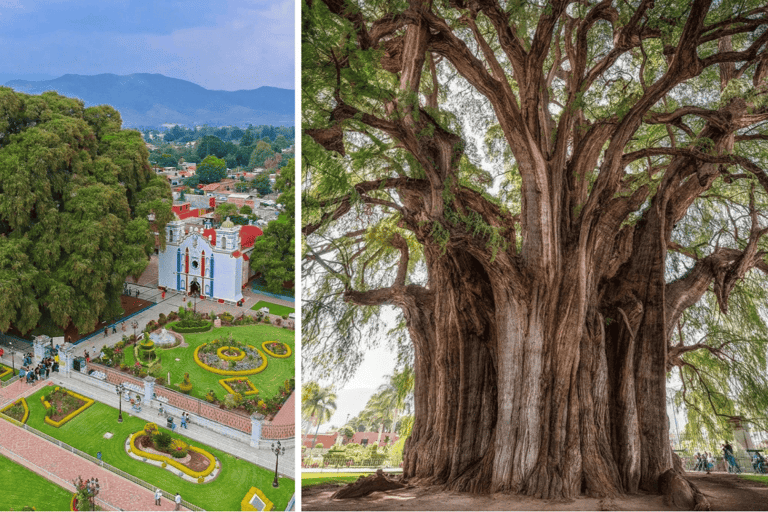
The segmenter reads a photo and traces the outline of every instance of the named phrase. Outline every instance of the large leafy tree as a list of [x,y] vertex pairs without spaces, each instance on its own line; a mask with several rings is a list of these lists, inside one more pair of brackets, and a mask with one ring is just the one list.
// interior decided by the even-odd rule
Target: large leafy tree
[[199,183],[205,183],[207,184],[219,182],[227,176],[226,171],[227,169],[225,160],[220,159],[213,155],[207,155],[197,167],[196,173]]
[[293,282],[295,278],[295,187],[293,183],[294,177],[294,163],[292,159],[290,164],[280,175],[276,182],[276,187],[284,191],[278,198],[278,203],[283,204],[285,208],[277,220],[271,221],[267,226],[262,236],[258,237],[254,243],[254,249],[251,254],[250,266],[253,271],[260,272],[266,283],[268,290],[273,293],[280,293],[286,283]]
[[122,130],[120,114],[108,106],[84,108],[83,102],[48,92],[36,97],[17,93],[8,88],[0,88],[0,332],[13,325],[24,333],[34,328],[44,315],[58,325],[65,328],[71,322],[82,332],[88,332],[102,318],[111,318],[120,312],[120,297],[123,282],[128,275],[137,278],[145,268],[154,246],[153,230],[159,231],[164,245],[164,226],[172,216],[172,200],[168,182],[151,171],[146,147],[139,132]]
[[[764,284],[765,258],[768,115],[768,12],[763,1],[619,2],[501,2],[494,0],[348,2],[344,0],[309,1],[303,10],[304,175],[309,185],[303,197],[306,272],[312,281],[304,311],[305,347],[317,365],[344,370],[360,357],[384,306],[398,307],[412,347],[415,375],[415,424],[405,448],[404,478],[477,492],[509,491],[549,498],[659,490],[666,480],[679,478],[669,443],[666,410],[666,371],[678,369],[687,385],[702,384],[694,370],[697,358],[713,358],[730,368],[748,360],[727,361],[738,345],[676,334],[687,310],[703,300],[724,314],[746,279]],[[754,345],[751,362],[765,357],[765,346]],[[749,389],[765,388],[765,379],[755,375]],[[737,380],[730,382],[730,399],[741,390]],[[709,390],[729,398],[723,386]]]

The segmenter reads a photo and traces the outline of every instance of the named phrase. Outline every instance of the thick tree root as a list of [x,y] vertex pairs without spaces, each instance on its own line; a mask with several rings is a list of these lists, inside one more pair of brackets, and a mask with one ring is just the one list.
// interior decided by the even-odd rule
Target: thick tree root
[[664,496],[664,500],[667,505],[673,505],[684,510],[707,511],[711,510],[709,501],[697,487],[674,470],[670,469],[661,475],[659,482],[661,491]]
[[359,498],[370,494],[377,491],[384,491],[406,487],[406,485],[384,473],[381,469],[378,469],[375,475],[371,475],[366,477],[360,477],[357,481],[345,486],[331,496],[332,499],[342,499]]

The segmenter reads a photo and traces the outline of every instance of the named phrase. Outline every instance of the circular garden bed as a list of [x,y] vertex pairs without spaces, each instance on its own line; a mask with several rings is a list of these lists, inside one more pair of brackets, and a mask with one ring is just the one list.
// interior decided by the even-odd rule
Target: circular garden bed
[[266,341],[262,343],[263,350],[269,355],[276,358],[287,358],[291,356],[291,350],[289,345],[285,343],[278,341]]
[[267,359],[264,353],[255,347],[235,340],[231,336],[226,340],[215,340],[209,343],[205,343],[197,347],[194,353],[195,362],[206,370],[217,374],[231,376],[243,376],[262,372],[267,366]]

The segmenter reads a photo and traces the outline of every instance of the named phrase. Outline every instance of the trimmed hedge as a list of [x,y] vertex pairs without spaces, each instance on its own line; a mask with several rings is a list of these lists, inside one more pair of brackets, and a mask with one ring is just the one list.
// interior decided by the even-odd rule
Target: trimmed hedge
[[213,373],[229,376],[242,376],[255,374],[264,370],[267,366],[267,358],[265,354],[251,345],[246,345],[258,353],[262,358],[262,365],[254,369],[237,371],[233,370],[223,370],[209,366],[201,361],[198,354],[200,349],[208,343],[204,343],[197,347],[194,352],[194,359],[196,363],[204,369]]
[[179,322],[175,322],[167,325],[166,328],[181,334],[188,333],[196,333],[205,332],[211,329],[213,325],[212,322],[205,321],[206,326],[194,327],[176,327]]
[[203,449],[189,445],[188,450],[194,451],[203,455],[210,460],[210,465],[202,472],[193,471],[180,463],[167,456],[145,452],[135,446],[135,439],[141,435],[147,435],[146,431],[142,430],[131,435],[130,440],[130,450],[139,456],[154,460],[164,462],[178,469],[193,478],[206,477],[215,469],[216,461],[212,454]]
[[262,510],[266,512],[272,510],[274,504],[266,497],[262,491],[255,487],[252,487],[243,499],[241,503],[241,511],[255,511],[257,510],[250,502],[254,495],[258,496],[265,505]]
[[[44,421],[49,424],[55,427],[60,427],[91,406],[96,402],[94,400],[69,390],[64,389],[63,391],[72,396],[81,400],[85,401],[85,404],[65,417],[58,421],[51,420],[49,416],[45,416]],[[47,410],[52,406],[46,401],[43,402]]]
[[[290,346],[286,343],[278,341],[266,341],[262,343],[262,349],[268,354],[273,357],[278,358],[287,358],[291,356],[292,352]],[[266,347],[272,343],[278,343],[282,345],[286,348],[287,352],[281,355],[272,352]]]
[[[219,383],[226,389],[228,393],[233,395],[238,392],[236,391],[228,385],[228,382],[242,380],[242,377],[230,377],[232,378],[220,379]],[[258,390],[249,379],[245,379],[251,389],[252,390],[240,393],[245,396],[250,395],[254,395],[258,394]]]
[[[25,398],[23,396],[20,400],[21,403],[24,410],[24,414],[20,422],[17,420],[9,416],[5,416],[5,418],[13,422],[17,422],[20,426],[26,423],[29,416],[29,409]],[[12,402],[1,410],[0,411],[1,413],[12,407],[16,405],[19,401],[19,400]]]

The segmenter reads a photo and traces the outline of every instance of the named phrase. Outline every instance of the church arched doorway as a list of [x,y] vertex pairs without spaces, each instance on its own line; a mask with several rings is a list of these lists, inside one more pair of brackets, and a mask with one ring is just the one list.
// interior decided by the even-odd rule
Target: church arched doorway
[[193,281],[190,285],[189,291],[189,295],[200,295],[201,291],[199,283],[197,281]]

